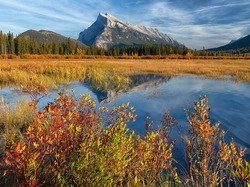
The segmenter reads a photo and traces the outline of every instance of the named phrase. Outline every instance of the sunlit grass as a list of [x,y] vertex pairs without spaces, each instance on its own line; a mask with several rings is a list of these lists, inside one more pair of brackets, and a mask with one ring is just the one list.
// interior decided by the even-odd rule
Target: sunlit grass
[[55,60],[0,60],[0,82],[1,86],[19,86],[28,82],[31,77],[39,81],[44,82],[50,88],[56,88],[62,84],[68,84],[73,81],[81,81],[88,79],[95,83],[100,87],[106,87],[105,85],[110,78],[110,76],[117,77],[121,76],[124,80],[125,76],[136,74],[160,74],[170,76],[182,76],[186,74],[190,74],[207,77],[208,78],[215,78],[232,77],[233,81],[250,82],[250,61],[246,59],[232,60],[228,59],[222,60],[223,59],[218,60],[208,59],[204,60],[200,59],[193,60],[187,59],[169,59],[148,59],[150,60],[145,59],[141,60],[135,59],[93,59]]
[[0,115],[1,113],[0,122],[0,129],[1,133],[0,134],[4,139],[3,145],[0,146],[0,149],[9,148],[9,145],[13,144],[14,141],[18,139],[22,136],[22,132],[24,132],[26,128],[32,121],[34,116],[34,112],[33,112],[31,107],[28,106],[28,100],[24,98],[18,101],[12,101],[12,103],[6,103],[2,96],[1,98],[0,103]]
[[36,79],[37,81],[44,82],[51,88],[57,88],[61,84],[68,84],[72,81],[85,79],[85,70],[86,68],[78,64],[72,63],[55,62],[51,61],[43,60],[45,61],[37,60],[33,61],[27,60],[23,61],[18,59],[17,61],[3,62],[0,63],[0,75],[1,73],[0,81],[1,86],[17,86],[24,85],[28,83],[30,78]]

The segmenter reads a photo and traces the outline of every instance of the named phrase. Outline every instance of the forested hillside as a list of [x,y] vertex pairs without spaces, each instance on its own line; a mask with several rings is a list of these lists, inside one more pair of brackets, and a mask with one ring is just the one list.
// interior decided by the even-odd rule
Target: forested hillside
[[70,54],[74,55],[95,55],[118,56],[126,55],[130,56],[135,55],[141,56],[146,55],[161,55],[163,56],[173,54],[178,54],[185,55],[190,51],[187,47],[173,46],[163,44],[159,45],[151,45],[131,46],[127,46],[119,48],[115,47],[107,50],[100,47],[94,46],[87,47],[80,45],[71,38],[65,38],[65,41],[56,42],[54,41],[49,41],[39,42],[33,37],[27,37],[27,35],[19,35],[15,38],[12,32],[5,34],[0,30],[0,54],[13,54],[17,55],[30,54],[57,54],[66,55]]
[[66,38],[65,41],[59,42],[50,41],[39,43],[36,39],[31,37],[31,38],[20,35],[16,37],[14,37],[13,33],[9,32],[10,33],[4,34],[1,30],[0,32],[0,54],[14,54],[18,55],[27,54],[80,54],[78,55],[83,54],[84,50],[84,49],[83,45],[79,46],[78,43],[74,42],[74,40],[70,38]]

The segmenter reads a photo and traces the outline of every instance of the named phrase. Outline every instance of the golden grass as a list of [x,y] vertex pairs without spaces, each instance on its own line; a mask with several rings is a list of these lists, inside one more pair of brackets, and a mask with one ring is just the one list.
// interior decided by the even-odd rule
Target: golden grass
[[109,70],[113,70],[115,74],[116,73],[122,75],[127,75],[143,73],[147,74],[150,73],[167,75],[174,76],[181,76],[186,74],[190,74],[202,76],[209,78],[216,78],[231,77],[235,80],[243,82],[250,82],[250,61],[245,59],[235,60],[225,59],[227,60],[207,60],[209,59],[203,60],[199,59],[193,60],[182,60],[184,59],[176,60],[151,60],[136,60],[132,59],[120,60],[116,59],[114,60],[93,60],[71,61],[72,62],[82,62],[86,66],[90,66],[93,68],[100,68]]
[[[178,75],[187,74],[202,75],[208,77],[212,77],[219,78],[223,76],[235,76],[238,78],[242,75],[248,75],[248,73],[250,78],[250,65],[250,61],[246,60],[139,60],[137,61],[133,60],[119,61],[108,61],[109,64],[114,66],[115,71],[121,73],[125,73],[129,74],[133,73],[158,73],[166,75],[174,75],[174,76]],[[248,79],[241,81],[250,81],[250,79]]]
[[28,106],[28,100],[26,99],[22,99],[16,102],[10,103],[6,103],[3,98],[3,97],[0,96],[0,115],[1,113],[0,122],[0,138],[3,137],[5,141],[0,143],[0,155],[2,150],[2,149],[6,148],[16,140],[20,138],[21,135],[22,137],[22,132],[25,131],[26,127],[32,122],[34,115],[33,109],[32,108]]
[[57,88],[58,85],[63,84],[69,84],[71,81],[84,79],[85,75],[85,68],[77,63],[65,63],[58,61],[56,62],[52,60],[11,60],[7,61],[1,60],[0,63],[0,82],[1,86],[16,86],[25,85],[29,82],[30,78],[36,79],[38,82],[42,82],[46,83],[48,87],[53,88]]
[[200,59],[193,60],[187,59],[170,59],[172,60],[164,59],[159,60],[157,59],[145,59],[141,60],[135,59],[76,59],[59,60],[57,59],[45,60],[26,60],[15,59],[11,60],[0,60],[0,83],[2,86],[11,85],[19,86],[21,84],[26,84],[29,80],[29,78],[34,78],[38,81],[42,81],[50,87],[62,84],[66,84],[76,80],[84,80],[88,76],[93,76],[93,71],[96,77],[99,71],[99,77],[103,77],[103,74],[111,73],[124,76],[134,74],[147,74],[151,73],[156,74],[160,74],[174,76],[181,76],[187,74],[199,75],[210,78],[215,78],[232,77],[234,80],[244,82],[250,82],[250,61],[246,59],[232,60],[228,59],[224,60],[220,59],[221,60],[208,59],[204,60]]

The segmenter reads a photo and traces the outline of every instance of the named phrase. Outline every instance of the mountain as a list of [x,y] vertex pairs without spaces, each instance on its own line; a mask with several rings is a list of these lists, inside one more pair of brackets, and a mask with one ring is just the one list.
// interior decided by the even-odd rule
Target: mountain
[[119,20],[115,17],[110,14],[106,13],[107,14],[100,13],[96,21],[88,28],[81,32],[80,32],[78,40],[89,46],[95,45],[106,49],[110,48],[114,46],[130,46],[134,45],[153,44],[166,44],[176,46],[181,45],[177,40],[173,39],[166,34],[164,34],[153,28],[148,28],[144,26],[140,25],[134,25],[130,23],[125,23]]
[[[53,42],[59,42],[59,43],[67,41],[68,37],[63,36],[57,33],[51,31],[43,30],[38,31],[34,30],[28,30],[18,35],[20,36],[24,36],[26,38],[35,38],[38,43]],[[83,43],[77,40],[73,39],[70,40],[73,40],[75,44],[77,43],[80,47],[85,46]]]
[[246,36],[241,38],[233,42],[231,42],[228,44],[217,48],[207,49],[210,51],[221,51],[234,50],[238,50],[244,48],[250,48],[250,35],[248,35]]
[[231,44],[237,41],[238,40],[232,40],[227,44],[225,45],[227,45]]

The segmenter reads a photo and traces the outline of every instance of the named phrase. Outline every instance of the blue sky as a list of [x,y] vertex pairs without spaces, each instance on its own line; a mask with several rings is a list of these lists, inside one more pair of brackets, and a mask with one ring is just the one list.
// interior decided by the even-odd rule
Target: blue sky
[[100,12],[104,13],[108,12],[119,19],[125,22],[129,22],[155,28],[168,35],[191,48],[201,49],[204,45],[205,48],[217,47],[228,43],[230,40],[239,38],[250,34],[250,0],[0,0],[0,29],[5,33],[10,31],[17,35],[29,29],[39,30],[43,29],[53,31],[68,37],[77,39],[80,32],[89,27],[96,19]]

